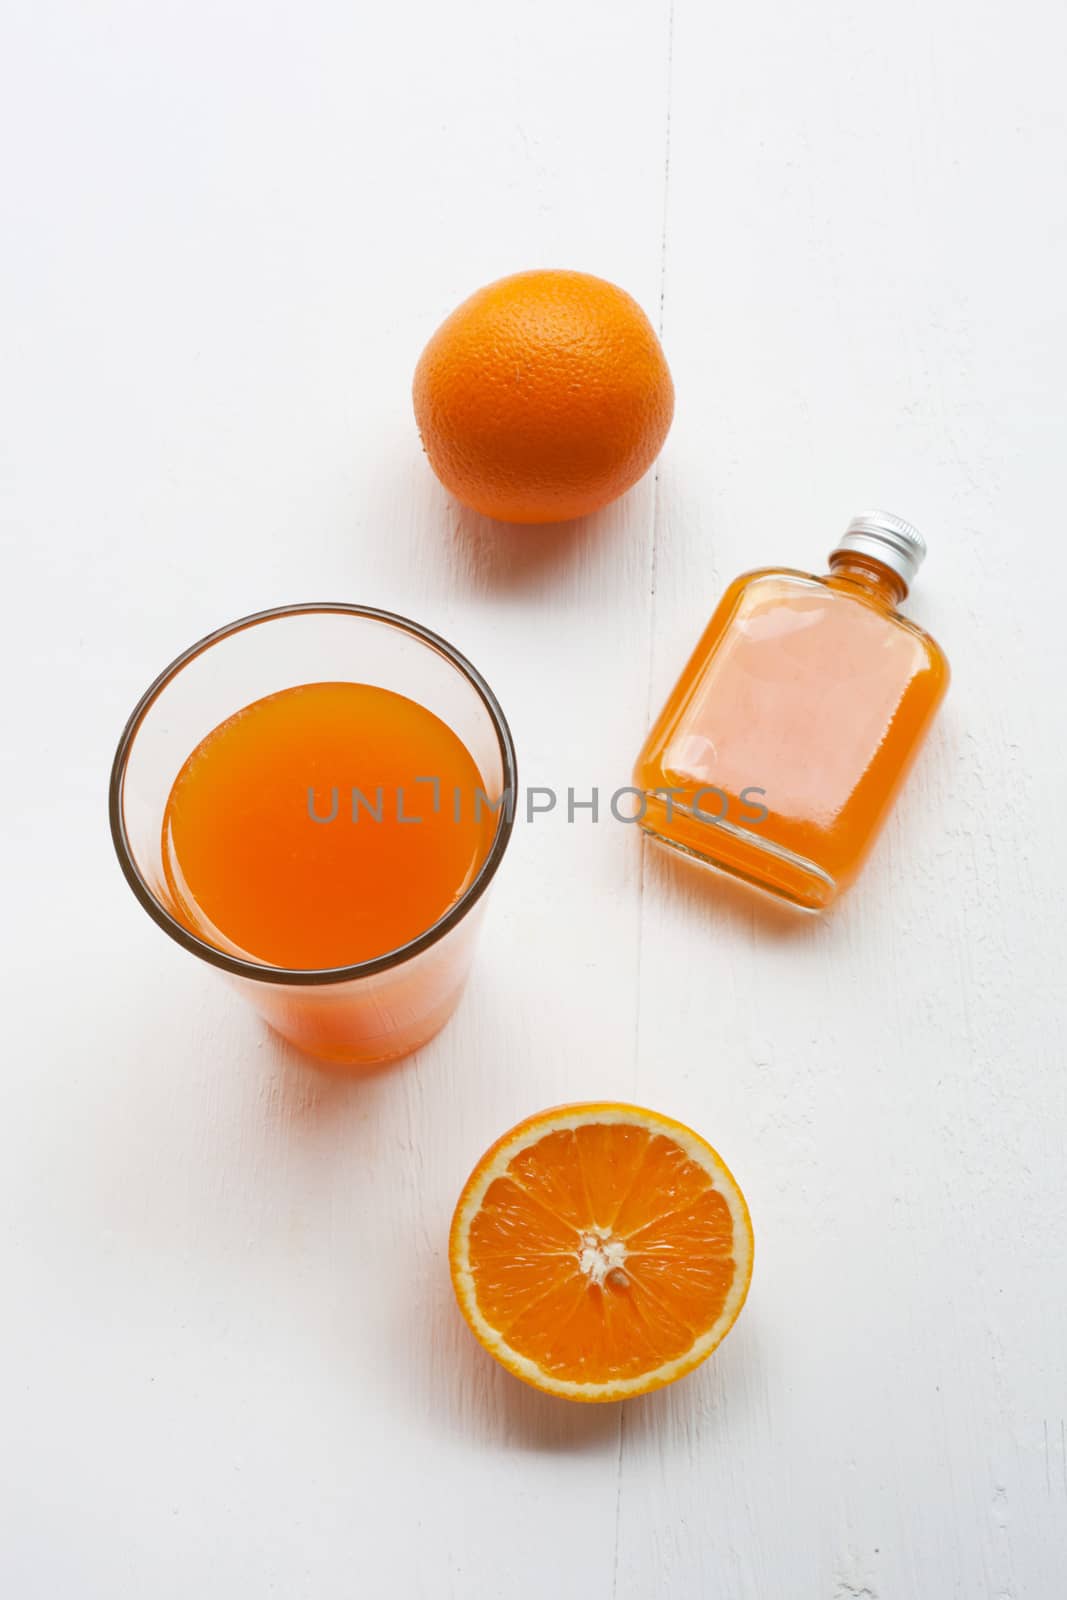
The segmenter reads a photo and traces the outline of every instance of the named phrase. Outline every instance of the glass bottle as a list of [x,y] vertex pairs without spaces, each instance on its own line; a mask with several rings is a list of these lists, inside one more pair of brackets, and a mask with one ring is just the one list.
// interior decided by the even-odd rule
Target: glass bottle
[[889,513],[874,512],[855,518],[832,553],[827,576],[770,568],[744,573],[728,588],[638,756],[633,781],[642,796],[641,824],[650,835],[670,847],[812,912],[826,908],[859,873],[922,743],[948,685],[949,666],[937,642],[897,611],[927,551],[918,530]]

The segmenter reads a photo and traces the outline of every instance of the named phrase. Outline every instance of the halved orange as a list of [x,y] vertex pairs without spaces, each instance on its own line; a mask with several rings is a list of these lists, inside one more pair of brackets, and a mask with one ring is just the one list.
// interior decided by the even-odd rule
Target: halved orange
[[691,1372],[721,1342],[741,1311],[752,1274],[753,1240],[749,1212],[740,1188],[714,1149],[688,1127],[652,1111],[605,1101],[546,1110],[520,1123],[488,1150],[471,1174],[458,1201],[450,1233],[450,1269],[459,1306],[476,1338],[511,1373],[541,1390],[577,1401],[609,1401],[646,1393]]

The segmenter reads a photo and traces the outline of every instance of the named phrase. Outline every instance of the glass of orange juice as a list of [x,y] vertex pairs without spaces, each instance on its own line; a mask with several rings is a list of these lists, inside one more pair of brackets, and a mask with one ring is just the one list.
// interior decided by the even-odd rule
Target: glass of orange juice
[[452,1015],[466,982],[487,888],[505,852],[513,825],[516,784],[515,748],[502,709],[480,673],[444,639],[403,617],[363,606],[325,603],[281,607],[240,619],[199,641],[171,663],[141,697],[119,741],[109,790],[112,835],[124,875],[146,911],[176,942],[230,977],[272,1027],[305,1053],[337,1064],[366,1065],[401,1058],[425,1044]]

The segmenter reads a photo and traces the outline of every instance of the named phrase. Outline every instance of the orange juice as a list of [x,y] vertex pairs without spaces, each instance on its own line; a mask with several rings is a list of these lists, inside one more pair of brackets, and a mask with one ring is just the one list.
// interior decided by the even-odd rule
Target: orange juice
[[431,928],[467,891],[489,851],[499,819],[482,794],[479,768],[461,740],[439,717],[402,694],[358,682],[319,682],[282,690],[247,705],[208,734],[186,760],[173,784],[163,817],[162,857],[171,911],[187,928],[218,948],[271,966],[293,969],[335,968],[371,960],[404,946]]
[[857,517],[830,556],[831,573],[820,576],[790,569],[762,569],[744,574],[728,588],[638,756],[633,781],[643,800],[641,824],[657,841],[810,911],[825,909],[852,882],[867,858],[927,734],[948,685],[949,666],[937,642],[898,611],[926,550],[914,527],[886,512]]

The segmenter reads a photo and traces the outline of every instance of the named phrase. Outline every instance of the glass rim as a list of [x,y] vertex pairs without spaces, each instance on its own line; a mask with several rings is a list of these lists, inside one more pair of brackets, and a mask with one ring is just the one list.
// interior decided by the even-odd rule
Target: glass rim
[[[435,632],[395,612],[352,603],[324,601],[288,604],[255,612],[211,631],[174,658],[157,676],[138,700],[122,731],[111,768],[108,798],[111,837],[125,879],[145,911],[178,944],[204,961],[231,974],[262,983],[296,986],[341,984],[391,970],[431,948],[464,918],[488,887],[499,866],[513,830],[517,789],[517,764],[513,736],[501,706],[485,679],[462,653]],[[471,685],[487,710],[501,755],[504,803],[490,849],[468,887],[440,918],[414,939],[379,956],[343,966],[320,968],[289,968],[248,960],[219,949],[185,927],[160,901],[140,871],[126,829],[123,805],[125,775],[136,735],[159,696],[187,665],[224,639],[258,625],[288,616],[323,614],[347,615],[383,623],[408,634],[446,659]]]

